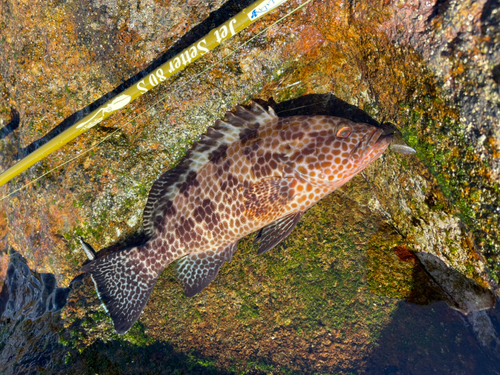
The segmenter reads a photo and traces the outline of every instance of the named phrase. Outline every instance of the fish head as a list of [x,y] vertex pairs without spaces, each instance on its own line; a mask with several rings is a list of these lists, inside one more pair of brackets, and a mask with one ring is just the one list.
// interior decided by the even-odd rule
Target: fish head
[[364,169],[381,155],[389,145],[393,138],[392,131],[385,129],[381,129],[365,123],[357,123],[343,118],[327,117],[325,121],[320,122],[325,126],[319,132],[314,125],[308,135],[308,146],[304,149],[308,155],[297,161],[296,168],[303,178],[316,185],[333,185],[339,187]]
[[[348,128],[353,129],[351,134],[349,134],[346,138],[342,138],[348,143],[348,149],[347,158],[352,164],[353,172],[358,173],[364,169],[381,155],[387,148],[392,141],[394,136],[390,130],[383,129],[364,123],[356,123],[352,126],[347,126],[338,130],[338,136],[341,137],[348,134]],[[343,152],[341,156],[346,157],[346,153]]]

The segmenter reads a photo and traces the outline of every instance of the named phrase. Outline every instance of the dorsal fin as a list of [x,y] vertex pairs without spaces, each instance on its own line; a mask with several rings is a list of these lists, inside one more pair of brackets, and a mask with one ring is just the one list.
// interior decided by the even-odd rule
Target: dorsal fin
[[226,121],[217,120],[214,127],[208,128],[207,134],[202,136],[200,141],[194,144],[180,163],[175,167],[161,175],[153,184],[150,190],[147,203],[143,213],[143,225],[146,235],[151,237],[154,233],[169,206],[183,184],[188,186],[192,183],[200,169],[210,161],[224,156],[227,148],[233,142],[242,140],[249,136],[261,126],[277,118],[273,110],[267,111],[256,103],[252,102],[250,110],[237,105],[233,112],[226,112]]
[[276,246],[290,234],[293,229],[297,224],[304,213],[300,211],[288,215],[281,218],[268,225],[260,230],[255,238],[254,243],[260,242],[260,246],[257,254],[262,254],[270,250]]
[[230,262],[237,247],[238,240],[226,246],[223,246],[215,251],[209,251],[196,253],[192,253],[184,257],[177,261],[175,269],[178,281],[181,283],[187,297],[191,297],[199,293],[213,281],[217,275],[220,268],[225,262]]

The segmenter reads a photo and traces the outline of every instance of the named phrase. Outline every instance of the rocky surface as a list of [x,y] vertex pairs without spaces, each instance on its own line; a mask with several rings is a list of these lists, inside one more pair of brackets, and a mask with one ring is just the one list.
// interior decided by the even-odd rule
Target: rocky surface
[[[68,286],[85,259],[77,238],[81,236],[96,249],[142,241],[142,212],[149,188],[158,175],[177,163],[192,143],[224,112],[251,99],[273,106],[280,117],[295,114],[331,114],[371,123],[393,122],[417,155],[398,155],[390,151],[349,184],[313,208],[284,243],[268,254],[258,257],[250,239],[241,242],[235,260],[223,268],[214,284],[193,300],[183,297],[170,268],[164,272],[139,322],[126,337],[116,336],[86,277],[72,290],[61,316],[42,328],[60,336],[58,345],[46,346],[61,355],[65,369],[102,372],[96,362],[118,371],[133,359],[133,369],[154,372],[156,368],[224,372],[372,372],[385,366],[388,373],[438,371],[468,374],[480,370],[495,374],[498,313],[494,310],[473,312],[466,317],[436,300],[457,301],[468,286],[485,307],[498,292],[499,262],[500,84],[500,8],[498,0],[314,1],[276,25],[265,29],[302,2],[293,0],[278,9],[106,121],[81,136],[0,189],[2,197],[65,162],[69,162],[0,202],[0,237],[25,257],[30,269],[55,275],[58,285]],[[245,6],[250,2],[68,1],[24,3],[10,0],[0,3],[0,149],[0,165],[3,170],[120,90]],[[8,333],[18,341],[38,320],[27,320],[15,330],[2,326],[3,343]],[[0,276],[5,279],[10,257],[0,253]],[[166,368],[162,356],[178,364]],[[471,309],[466,301],[459,308]],[[406,305],[404,299],[421,305]]]
[[57,349],[59,338],[57,329],[58,313],[66,304],[70,288],[60,288],[56,286],[55,278],[53,274],[44,273],[40,274],[29,269],[24,258],[12,249],[10,255],[10,262],[7,272],[7,277],[0,292],[0,329],[1,333],[0,344],[0,362],[3,368],[2,372],[11,373],[29,373],[51,367],[58,357]]
[[0,317],[3,319],[9,319],[14,320],[19,318],[35,320],[50,312],[56,312],[66,305],[66,300],[70,289],[57,287],[54,275],[46,273],[36,274],[28,268],[24,259],[16,251],[10,251],[10,264],[7,272],[7,276],[0,293]]

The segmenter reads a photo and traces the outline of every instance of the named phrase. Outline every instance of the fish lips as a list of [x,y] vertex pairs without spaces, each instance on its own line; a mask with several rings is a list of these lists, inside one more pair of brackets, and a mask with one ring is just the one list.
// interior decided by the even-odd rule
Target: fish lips
[[394,132],[389,129],[381,129],[377,128],[368,142],[366,149],[367,153],[370,153],[373,149],[385,148],[391,143],[394,138]]
[[381,155],[387,148],[394,138],[394,132],[389,132],[385,129],[376,129],[372,136],[368,142],[363,157],[363,159],[369,158],[371,160]]
[[381,146],[386,148],[393,140],[394,138],[394,134],[392,133],[390,134],[382,134],[377,140],[375,144],[375,147],[379,147]]

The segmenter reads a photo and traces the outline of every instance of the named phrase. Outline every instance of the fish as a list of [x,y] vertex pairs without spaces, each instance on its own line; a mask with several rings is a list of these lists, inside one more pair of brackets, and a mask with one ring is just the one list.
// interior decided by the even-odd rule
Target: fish
[[416,154],[416,150],[408,145],[405,141],[401,133],[397,130],[393,130],[393,141],[391,142],[390,149],[394,152],[403,155],[414,155]]
[[225,262],[230,262],[241,238],[257,231],[255,242],[260,244],[257,253],[262,254],[274,248],[289,235],[307,210],[321,199],[343,185],[366,168],[384,152],[393,139],[393,134],[366,123],[357,123],[344,118],[323,115],[278,117],[270,106],[268,110],[253,101],[249,107],[236,106],[235,110],[227,113],[224,121],[218,120],[176,166],[163,174],[152,185],[143,214],[143,227],[148,239],[144,244],[127,248],[89,261],[80,269],[92,276],[97,292],[104,304],[118,334],[126,333],[140,316],[162,271],[175,260],[175,275],[188,298],[198,294],[212,282]]
[[390,149],[396,153],[403,155],[412,155],[416,154],[416,150],[405,144],[401,144],[397,143],[399,144],[392,144]]

